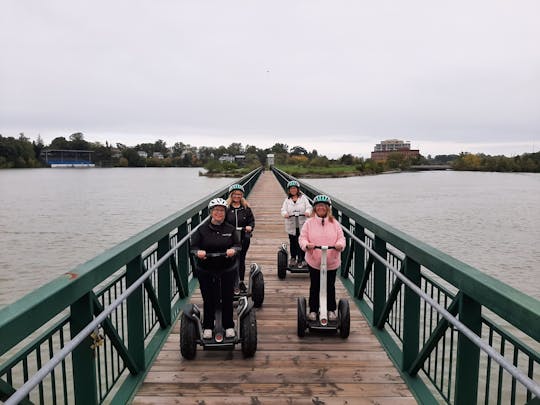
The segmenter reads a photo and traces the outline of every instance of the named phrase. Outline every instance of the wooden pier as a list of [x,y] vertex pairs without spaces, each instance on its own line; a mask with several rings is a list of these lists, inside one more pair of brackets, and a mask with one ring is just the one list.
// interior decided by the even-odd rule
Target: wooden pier
[[[199,346],[195,360],[188,361],[181,357],[179,347],[179,322],[174,328],[134,399],[133,404],[272,404],[416,404],[416,401],[359,311],[351,300],[351,332],[349,338],[344,340],[337,335],[309,335],[301,339],[296,334],[296,300],[298,296],[308,296],[309,278],[304,274],[288,274],[285,280],[277,279],[276,258],[280,243],[288,240],[279,212],[285,195],[271,172],[264,172],[249,197],[256,219],[256,226],[246,263],[256,262],[262,266],[265,282],[265,298],[263,306],[257,310],[258,348],[254,358],[244,359],[238,345],[233,352],[205,351]],[[336,297],[348,297],[345,289],[338,280],[336,284]],[[192,301],[202,305],[201,293],[197,291]]]

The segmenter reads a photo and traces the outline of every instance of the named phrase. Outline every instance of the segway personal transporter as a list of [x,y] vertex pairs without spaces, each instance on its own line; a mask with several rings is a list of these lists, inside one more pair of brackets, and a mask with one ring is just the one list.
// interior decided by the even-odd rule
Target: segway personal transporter
[[[264,299],[264,279],[261,267],[256,263],[252,263],[250,266],[250,271],[248,285],[247,289],[244,291],[240,290],[238,294],[235,293],[233,298],[236,300],[240,297],[244,296],[253,300],[253,304],[256,308],[260,308],[262,306]],[[246,227],[236,227],[237,232],[241,232]]]
[[[197,345],[202,346],[204,350],[233,350],[237,344],[241,344],[242,355],[246,358],[253,357],[257,348],[257,330],[256,315],[253,305],[246,296],[241,296],[233,303],[235,310],[235,336],[227,339],[222,323],[221,297],[218,298],[212,339],[203,339],[203,328],[201,312],[199,308],[196,304],[190,303],[186,304],[181,315],[180,334],[180,347],[181,355],[186,359],[190,360],[195,358]],[[226,256],[226,253],[207,253],[206,257],[221,257]],[[220,282],[220,278],[217,274],[218,282]]]
[[[289,266],[289,252],[287,249],[287,243],[282,243],[278,251],[277,256],[277,273],[279,279],[285,279],[288,271],[292,273],[309,273],[307,266],[303,267],[298,267],[298,263],[296,266]],[[306,215],[295,212],[293,217],[289,217],[289,219],[295,218],[296,223],[296,229],[299,229],[299,217],[303,217]]]
[[329,320],[327,308],[327,253],[328,249],[335,249],[335,246],[316,246],[313,248],[322,250],[321,259],[320,279],[319,300],[319,312],[316,320],[310,320],[307,315],[306,297],[299,297],[297,301],[297,335],[304,338],[306,330],[323,332],[339,332],[340,337],[345,339],[349,336],[350,328],[350,311],[348,299],[339,299],[337,311],[337,320]]

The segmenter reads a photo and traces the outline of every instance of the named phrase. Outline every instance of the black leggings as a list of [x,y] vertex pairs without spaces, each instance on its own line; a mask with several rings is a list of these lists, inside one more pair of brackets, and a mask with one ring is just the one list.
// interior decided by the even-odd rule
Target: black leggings
[[244,278],[246,267],[245,268],[246,255],[250,245],[251,238],[245,236],[242,240],[242,248],[241,253],[240,251],[238,255],[239,257],[239,263],[238,270],[239,280],[243,282]]
[[[319,307],[319,300],[320,278],[320,270],[315,269],[308,265],[311,283],[310,288],[309,302],[310,312],[318,313]],[[327,311],[336,311],[336,304],[335,283],[337,271],[333,270],[334,271],[327,271]]]
[[297,227],[296,231],[296,235],[290,235],[289,233],[290,249],[290,255],[292,259],[296,259],[299,261],[303,261],[305,256],[305,252],[300,248],[299,243],[299,230]]
[[203,295],[203,307],[204,311],[203,322],[203,329],[214,329],[214,324],[216,308],[218,304],[218,298],[220,294],[219,288],[219,278],[221,278],[222,315],[222,324],[225,329],[234,327],[233,314],[233,287],[236,276],[236,271],[234,270],[217,275],[207,271],[201,271],[198,276],[202,297]]

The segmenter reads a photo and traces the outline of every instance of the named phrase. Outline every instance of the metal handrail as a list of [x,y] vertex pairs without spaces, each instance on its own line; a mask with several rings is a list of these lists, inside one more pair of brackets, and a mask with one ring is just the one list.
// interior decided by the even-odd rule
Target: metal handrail
[[540,398],[540,385],[526,375],[507,360],[495,350],[487,344],[476,334],[452,315],[442,306],[434,300],[406,277],[401,272],[355,235],[348,229],[340,223],[340,225],[347,234],[369,252],[375,258],[384,265],[398,278],[408,287],[435,309],[443,317],[471,341],[499,364],[503,368],[531,392]]
[[118,307],[138,288],[143,284],[145,280],[163,264],[180,246],[184,244],[197,229],[209,220],[210,216],[207,217],[179,241],[139,278],[116,299],[108,306],[91,322],[85,327],[75,336],[31,377],[5,401],[5,405],[13,405],[17,404],[25,398],[42,380],[46,378],[53,369],[61,362],[78,346]]

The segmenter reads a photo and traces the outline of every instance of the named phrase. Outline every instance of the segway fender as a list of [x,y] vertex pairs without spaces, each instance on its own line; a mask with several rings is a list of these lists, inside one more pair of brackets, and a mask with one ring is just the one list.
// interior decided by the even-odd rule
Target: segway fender
[[200,321],[201,316],[200,309],[195,304],[191,303],[187,303],[184,307],[183,309],[183,313],[189,318],[194,321]]
[[251,276],[255,276],[256,274],[261,272],[260,266],[256,263],[252,263],[250,266],[250,274]]
[[238,313],[239,319],[241,319],[245,318],[254,307],[253,303],[250,299],[249,302],[246,297],[240,297],[241,305],[239,305],[239,309],[240,308]]

